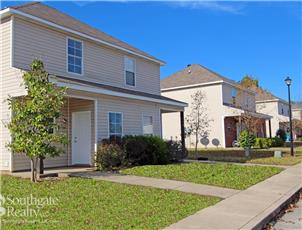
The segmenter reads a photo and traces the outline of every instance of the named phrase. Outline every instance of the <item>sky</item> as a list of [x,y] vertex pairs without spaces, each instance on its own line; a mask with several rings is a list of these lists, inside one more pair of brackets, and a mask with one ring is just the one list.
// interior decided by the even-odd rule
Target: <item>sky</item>
[[[45,3],[121,40],[130,44],[168,63],[161,68],[161,79],[184,68],[189,64],[201,64],[228,78],[238,81],[244,76],[248,74],[259,80],[261,86],[281,98],[287,99],[287,88],[283,80],[288,76],[293,80],[291,88],[292,100],[302,100],[302,2],[224,2],[220,1],[216,2],[191,2],[185,1],[173,2],[169,1],[163,2],[136,2],[121,0],[117,1],[95,2],[91,1],[81,2],[72,1],[66,2],[54,1]],[[13,5],[20,4],[20,2],[7,1],[2,3],[1,8]]]

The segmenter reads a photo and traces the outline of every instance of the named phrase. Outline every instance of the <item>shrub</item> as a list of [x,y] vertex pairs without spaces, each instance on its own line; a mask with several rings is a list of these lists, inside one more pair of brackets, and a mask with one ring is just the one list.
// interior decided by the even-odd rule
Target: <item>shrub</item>
[[276,131],[276,136],[280,138],[285,142],[287,138],[286,133],[283,129],[278,129],[277,133]]
[[99,144],[98,147],[96,157],[96,164],[98,169],[101,170],[111,170],[120,167],[125,164],[125,156],[123,150],[116,144]]
[[144,136],[127,136],[123,137],[122,142],[123,150],[124,150],[127,161],[130,165],[142,165],[152,161],[153,156],[147,155],[146,150],[147,148],[147,144]]
[[147,155],[153,156],[152,157],[152,161],[149,163],[152,164],[168,164],[169,162],[169,154],[167,146],[164,140],[157,136],[146,136],[147,149],[146,150]]
[[182,160],[188,156],[188,152],[186,148],[184,153],[182,145],[180,141],[176,141],[168,140],[170,141],[166,141],[167,149],[168,147],[169,157],[169,161],[174,162],[178,162]]
[[245,130],[240,133],[239,141],[240,143],[240,147],[244,148],[248,148],[252,147],[255,143],[255,135],[250,133],[246,130]]
[[156,136],[124,136],[122,142],[123,148],[126,154],[126,158],[128,162],[132,165],[136,165],[157,164],[165,164],[169,163],[169,154],[166,143],[160,138]]
[[280,147],[284,146],[284,142],[285,142],[282,138],[275,136],[277,137],[272,138],[272,147]]
[[255,145],[254,143],[253,147],[256,148],[262,149],[263,147],[262,138],[256,138],[255,141]]

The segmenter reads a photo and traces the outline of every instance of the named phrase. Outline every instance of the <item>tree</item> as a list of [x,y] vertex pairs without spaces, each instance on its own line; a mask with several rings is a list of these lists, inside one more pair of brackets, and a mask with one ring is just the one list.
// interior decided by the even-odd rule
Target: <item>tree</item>
[[13,97],[9,96],[8,103],[13,115],[11,120],[7,126],[11,133],[12,139],[8,146],[13,153],[24,153],[30,158],[31,164],[31,181],[36,182],[39,178],[39,170],[37,170],[39,161],[47,156],[57,156],[64,150],[55,144],[67,144],[67,138],[64,132],[61,132],[59,123],[55,121],[61,117],[61,110],[64,104],[64,96],[66,92],[66,88],[58,87],[49,81],[49,77],[47,72],[44,68],[43,62],[37,59],[34,59],[30,67],[30,71],[24,73],[23,75],[24,85],[27,91],[27,95],[24,97]]
[[203,137],[207,137],[209,134],[209,125],[211,120],[208,117],[206,105],[205,106],[206,97],[202,91],[197,91],[191,95],[192,101],[190,105],[190,111],[188,115],[187,113],[186,120],[186,129],[188,134],[196,136],[195,137],[195,155],[197,155],[197,147],[199,142],[199,138]]
[[240,85],[244,87],[245,88],[254,88],[254,87],[258,88],[259,86],[259,81],[251,76],[252,75],[247,75],[245,76],[244,76],[240,82]]

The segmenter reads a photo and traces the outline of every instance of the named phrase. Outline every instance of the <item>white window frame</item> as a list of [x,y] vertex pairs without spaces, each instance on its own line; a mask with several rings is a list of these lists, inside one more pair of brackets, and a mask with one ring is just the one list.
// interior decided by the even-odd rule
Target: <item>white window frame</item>
[[110,138],[110,133],[111,135],[110,130],[110,113],[121,114],[121,130],[122,128],[121,132],[121,136],[122,138],[124,133],[123,120],[123,114],[122,112],[108,111],[107,117],[108,121],[107,119],[108,128],[107,126],[108,130],[108,138]]
[[[84,74],[84,42],[81,40],[71,37],[66,37],[66,71],[67,73],[79,76],[83,76]],[[82,51],[81,66],[81,74],[73,72],[70,72],[68,69],[68,41],[70,39],[81,43],[82,47]]]
[[[137,75],[136,72],[136,59],[126,56],[124,56],[124,82],[125,86],[130,87],[136,88],[137,83],[136,80]],[[127,84],[126,77],[126,60],[128,59],[133,60],[134,66],[134,85],[131,85]]]
[[[154,116],[150,114],[143,113],[142,116],[142,135],[152,135],[153,137],[154,133]],[[145,134],[144,131],[144,119],[145,115],[147,118],[147,116],[152,118],[152,134]]]

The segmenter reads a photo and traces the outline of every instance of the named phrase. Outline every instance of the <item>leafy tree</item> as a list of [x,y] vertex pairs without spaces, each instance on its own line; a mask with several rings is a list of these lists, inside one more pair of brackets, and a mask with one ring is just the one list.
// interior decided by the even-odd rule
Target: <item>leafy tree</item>
[[245,76],[244,76],[240,82],[240,85],[244,87],[245,88],[252,88],[257,87],[258,89],[259,85],[259,81],[251,76],[252,75],[247,75]]
[[197,155],[197,147],[199,142],[199,138],[206,137],[209,135],[209,131],[210,121],[212,121],[208,118],[207,109],[206,104],[205,106],[206,97],[203,92],[199,90],[200,91],[197,91],[191,95],[192,101],[190,105],[190,112],[187,114],[186,119],[186,132],[191,135],[195,135],[195,155]]
[[65,88],[55,86],[55,84],[49,81],[49,75],[45,69],[42,60],[34,59],[30,67],[30,71],[24,73],[23,78],[25,87],[27,91],[27,96],[23,97],[13,97],[9,96],[8,103],[13,113],[12,119],[7,126],[12,136],[12,142],[7,146],[11,149],[13,153],[24,153],[31,159],[31,181],[36,182],[39,178],[39,170],[37,170],[39,161],[47,156],[57,156],[63,151],[57,144],[67,144],[67,138],[64,132],[60,132],[59,122],[53,122],[60,118],[63,105],[64,105],[64,96],[66,92]]

